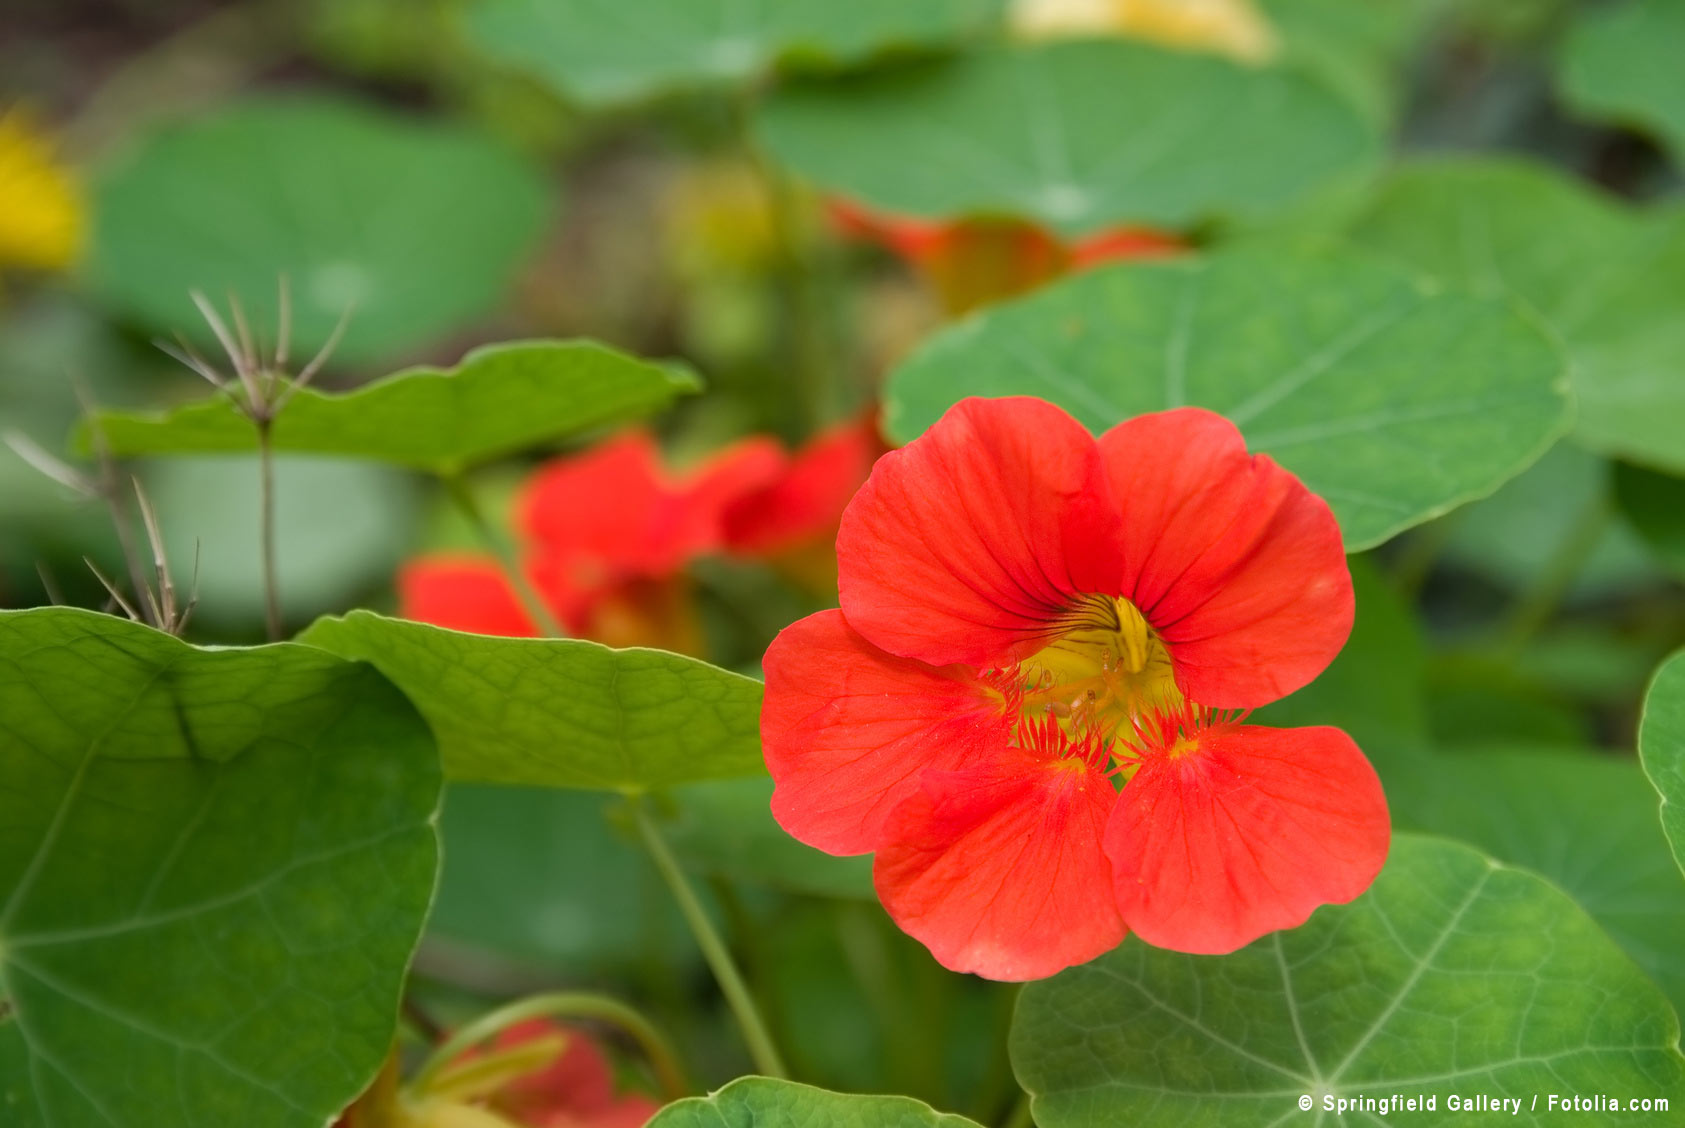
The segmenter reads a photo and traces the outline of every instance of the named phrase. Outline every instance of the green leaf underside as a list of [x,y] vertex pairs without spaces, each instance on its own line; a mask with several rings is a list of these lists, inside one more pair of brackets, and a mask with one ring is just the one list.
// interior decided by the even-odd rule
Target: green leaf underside
[[371,668],[290,643],[253,649],[200,650],[136,624],[75,609],[0,612],[0,943],[0,992],[10,1013],[0,1024],[0,1105],[15,1128],[291,1126],[321,1128],[370,1081],[391,1046],[403,978],[432,896],[439,853],[433,826],[441,784],[436,754],[425,725],[401,695]]
[[1646,696],[1639,736],[1639,752],[1644,771],[1661,797],[1661,822],[1676,861],[1685,871],[1685,650],[1672,655],[1658,670]]
[[181,331],[212,350],[217,344],[188,296],[196,288],[223,306],[230,291],[237,296],[253,329],[274,343],[280,276],[288,278],[292,300],[294,356],[311,354],[325,342],[349,306],[355,312],[335,357],[347,363],[371,362],[436,341],[496,306],[524,257],[534,248],[551,211],[550,190],[533,170],[498,143],[467,130],[409,120],[351,101],[313,96],[250,100],[157,132],[101,178],[95,202],[91,278],[109,301],[165,336]]
[[[1324,907],[1299,929],[1273,934],[1228,957],[1198,957],[1157,950],[1133,940],[1094,962],[1026,987],[1018,1005],[1011,1045],[1014,1071],[1034,1099],[1035,1119],[1042,1128],[1084,1128],[1137,1123],[1212,1128],[1237,1124],[1386,1124],[1391,1118],[1323,1112],[1322,1097],[1435,1095],[1437,1111],[1406,1114],[1411,1124],[1448,1125],[1466,1122],[1469,1113],[1448,1110],[1448,1096],[1521,1097],[1521,1113],[1504,1122],[1527,1125],[1559,1122],[1561,1111],[1547,1113],[1544,1093],[1667,1097],[1676,1110],[1685,1098],[1685,1062],[1678,1050],[1679,1024],[1666,1000],[1578,907],[1548,883],[1451,842],[1399,835],[1387,867],[1370,891],[1349,907]],[[1297,1101],[1308,1094],[1316,1111],[1300,1113]],[[1663,1122],[1632,1113],[1632,1123]]]
[[775,92],[759,111],[757,130],[774,158],[821,188],[891,212],[939,219],[977,213],[1027,217],[1072,238],[1120,225],[1145,224],[1180,229],[1208,220],[1263,216],[1280,209],[1330,180],[1365,168],[1375,155],[1375,137],[1357,109],[1309,77],[1287,68],[1250,68],[1212,57],[1118,40],[1097,40],[981,50],[961,57],[840,80],[794,84]]
[[[443,475],[603,425],[651,414],[701,385],[688,371],[647,362],[588,341],[522,341],[487,346],[472,351],[453,369],[422,367],[402,371],[351,392],[333,393],[304,388],[286,405],[271,429],[275,450],[378,460]],[[218,394],[160,414],[103,412],[97,418],[111,452],[119,456],[252,452],[258,448],[253,424],[226,397]],[[88,427],[81,426],[72,442],[84,454],[93,449]]]
[[1567,352],[1577,406],[1574,439],[1591,449],[1676,471],[1685,470],[1685,208],[1646,213],[1626,209],[1566,176],[1518,160],[1445,159],[1408,165],[1391,177],[1350,232],[1356,244],[1445,281],[1486,292],[1514,294],[1535,308],[1558,334]]
[[982,30],[1000,6],[1000,0],[855,0],[847,5],[825,0],[644,0],[634,13],[614,0],[489,0],[471,9],[467,27],[477,46],[495,58],[528,71],[581,102],[602,104],[640,99],[677,87],[740,82],[754,78],[781,60],[796,58],[836,64],[856,62],[891,47],[938,46]]
[[1685,83],[1679,80],[1680,51],[1685,42],[1685,7],[1672,0],[1629,0],[1584,11],[1565,45],[1560,76],[1566,102],[1589,116],[1613,120],[1651,134],[1669,148],[1677,162],[1685,162]]
[[977,1128],[975,1122],[959,1115],[938,1113],[919,1100],[898,1096],[869,1096],[835,1093],[797,1083],[762,1077],[745,1077],[734,1081],[709,1096],[688,1098],[664,1108],[649,1124],[649,1128],[767,1128],[774,1125],[825,1126],[829,1128]]
[[761,683],[694,659],[649,648],[616,650],[583,640],[519,639],[473,635],[357,611],[341,618],[323,618],[303,633],[299,640],[344,656],[369,661],[409,695],[434,729],[448,779],[471,782],[505,783],[636,792],[698,780],[764,775],[759,736]]
[[773,818],[769,809],[774,783],[768,778],[701,782],[674,789],[669,795],[675,815],[665,832],[684,866],[708,875],[817,896],[876,900],[870,856],[832,856],[792,838]]
[[1492,490],[1535,460],[1566,424],[1568,409],[1560,353],[1532,321],[1505,300],[1434,289],[1356,255],[1230,253],[1174,262],[1116,267],[1073,277],[1024,300],[993,308],[938,334],[891,375],[886,393],[888,429],[901,440],[911,440],[964,395],[1035,395],[1064,407],[1097,434],[1134,415],[1190,404],[1220,412],[1239,425],[1253,451],[1271,455],[1330,503],[1353,552]]
[[1634,759],[1590,751],[1507,747],[1464,749],[1423,759],[1414,772],[1387,772],[1385,783],[1396,826],[1444,835],[1466,842],[1504,862],[1525,867],[1555,882],[1577,901],[1668,994],[1678,1009],[1685,1009],[1685,962],[1678,945],[1685,932],[1685,877],[1676,866],[1655,818],[1656,796]]

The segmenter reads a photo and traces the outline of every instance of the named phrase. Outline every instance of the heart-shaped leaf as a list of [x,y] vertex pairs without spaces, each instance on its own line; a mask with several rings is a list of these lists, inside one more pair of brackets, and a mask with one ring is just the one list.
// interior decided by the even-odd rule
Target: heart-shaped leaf
[[95,285],[113,304],[165,336],[181,331],[213,348],[216,343],[188,296],[196,288],[221,304],[230,293],[239,300],[253,328],[274,343],[280,278],[288,279],[292,301],[294,354],[309,353],[323,345],[347,310],[355,311],[336,355],[346,362],[371,362],[442,339],[495,306],[541,233],[550,213],[549,190],[533,170],[492,140],[463,129],[409,121],[355,102],[315,97],[247,101],[159,131],[102,176],[97,190],[91,272]]
[[1137,414],[1190,404],[1222,412],[1240,426],[1252,450],[1272,455],[1332,505],[1351,550],[1363,548],[1492,490],[1536,459],[1566,424],[1568,408],[1560,353],[1539,329],[1506,301],[1434,289],[1360,256],[1230,252],[1196,259],[1118,267],[1070,278],[1027,299],[996,307],[940,333],[892,374],[886,393],[888,428],[902,440],[913,438],[965,395],[1036,395],[1061,405],[1097,433]]
[[[455,369],[411,368],[342,395],[303,388],[287,403],[272,426],[271,440],[275,450],[374,459],[447,475],[529,447],[661,409],[679,395],[697,390],[701,382],[685,369],[643,361],[589,341],[523,341],[487,346],[471,351]],[[254,426],[226,397],[214,395],[160,414],[101,412],[95,420],[111,453],[121,456],[256,451]],[[73,444],[84,453],[93,449],[88,425],[80,427]]]
[[[1304,927],[1268,936],[1229,957],[1197,957],[1153,949],[1132,939],[1107,956],[1024,989],[1010,1039],[1014,1071],[1032,1096],[1035,1121],[1044,1128],[1087,1128],[1136,1123],[1171,1123],[1197,1128],[1326,1120],[1340,1099],[1434,1098],[1434,1109],[1393,1110],[1419,1124],[1457,1124],[1469,1117],[1451,1098],[1520,1101],[1505,1123],[1540,1125],[1561,1122],[1551,1096],[1605,1094],[1685,1102],[1685,1060],[1678,1049],[1679,1024],[1666,998],[1571,900],[1547,882],[1452,842],[1400,835],[1386,868],[1368,893],[1349,906],[1321,908]],[[1375,1109],[1347,1108],[1346,1117],[1383,1123]]]
[[1402,168],[1386,182],[1350,232],[1355,242],[1439,279],[1488,292],[1514,294],[1533,306],[1558,334],[1568,353],[1577,407],[1574,439],[1594,450],[1677,471],[1685,467],[1685,208],[1649,214],[1628,210],[1561,174],[1519,161],[1484,159],[1427,161]]
[[693,781],[765,774],[759,739],[761,683],[692,658],[641,648],[617,650],[583,640],[504,638],[467,634],[358,611],[341,618],[323,618],[302,634],[300,641],[373,664],[409,695],[434,729],[449,779],[637,792]]
[[433,741],[410,704],[373,669],[298,645],[202,650],[136,624],[69,608],[0,613],[0,951],[0,1107],[15,1128],[150,1128],[157,1125],[240,1125],[244,1128],[322,1128],[370,1082],[391,1046],[404,976],[432,897],[438,857],[434,828],[441,778]]
[[1661,821],[1676,860],[1685,871],[1685,651],[1671,657],[1658,670],[1646,696],[1639,738],[1639,750],[1644,771],[1661,796]]
[[938,1113],[922,1102],[901,1096],[868,1096],[835,1093],[801,1084],[764,1077],[739,1078],[709,1096],[685,1099],[665,1108],[650,1123],[648,1128],[751,1128],[756,1125],[824,1125],[828,1128],[978,1128],[973,1121],[957,1115]]
[[476,45],[497,59],[526,70],[580,101],[601,104],[641,99],[677,87],[747,82],[785,59],[849,64],[891,47],[942,44],[979,31],[992,20],[1001,0],[854,0],[846,5],[826,0],[641,0],[635,14],[609,0],[486,0],[470,9],[467,26]]
[[1567,102],[1589,116],[1632,126],[1652,135],[1669,147],[1677,161],[1685,162],[1685,82],[1680,81],[1679,62],[1685,47],[1685,7],[1674,0],[1629,0],[1625,2],[1583,9],[1567,40],[1561,64],[1560,83]]
[[1332,179],[1361,169],[1375,156],[1376,138],[1358,110],[1311,78],[1292,69],[1247,67],[1221,59],[1116,39],[986,49],[950,59],[844,79],[793,84],[776,92],[759,111],[758,131],[774,158],[823,189],[892,212],[939,219],[983,212],[1023,217],[1075,238],[1123,223],[1180,228],[1212,219],[1257,217],[1278,210]]

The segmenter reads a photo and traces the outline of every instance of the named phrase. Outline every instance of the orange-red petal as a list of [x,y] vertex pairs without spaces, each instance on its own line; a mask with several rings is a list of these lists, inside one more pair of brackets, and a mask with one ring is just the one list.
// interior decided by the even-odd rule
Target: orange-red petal
[[1201,409],[1183,408],[1134,418],[1107,431],[1098,441],[1123,520],[1122,588],[1167,644],[1181,691],[1204,706],[1247,709],[1271,702],[1307,684],[1330,663],[1348,637],[1355,612],[1351,581],[1338,526],[1326,503],[1268,457],[1249,455],[1239,431],[1223,417]]
[[830,610],[806,617],[779,633],[765,656],[766,687],[761,722],[765,760],[776,783],[771,812],[791,835],[835,855],[865,853],[878,848],[884,823],[896,806],[917,791],[920,773],[930,768],[953,769],[971,763],[1005,743],[1008,728],[999,703],[967,668],[934,668],[882,652],[850,628],[839,611]]
[[917,440],[882,457],[843,515],[838,540],[840,602],[850,626],[883,650],[936,665],[960,662],[984,668],[1035,651],[1058,629],[1057,621],[1081,593],[1116,594],[1120,531],[1094,438],[1066,412],[1037,398],[961,400]]
[[1390,818],[1376,772],[1348,735],[1336,728],[1273,729],[1260,726],[1220,725],[1200,732],[1178,756],[1161,751],[1148,757],[1126,786],[1106,832],[1105,848],[1112,865],[1119,907],[1129,928],[1150,944],[1179,951],[1214,954],[1232,952],[1268,932],[1300,925],[1318,905],[1348,902],[1368,888],[1384,862],[1390,839]]
[[401,617],[461,631],[515,637],[533,637],[539,633],[525,610],[511,582],[499,564],[491,559],[465,555],[436,555],[410,561],[401,568],[396,581]]
[[966,770],[925,772],[921,790],[894,811],[874,863],[874,879],[884,906],[901,928],[925,944],[944,967],[1000,980],[1019,981],[1044,977],[1098,956],[1123,941],[1126,931],[1115,902],[1111,872],[1101,844],[1107,820],[1118,796],[1108,778],[1079,759],[1049,761],[1009,747],[990,760]]
[[722,517],[726,545],[732,552],[748,555],[773,554],[822,537],[833,537],[845,506],[866,479],[874,460],[883,449],[874,424],[851,421],[821,431],[794,454],[784,472],[772,483],[741,496],[727,506]]

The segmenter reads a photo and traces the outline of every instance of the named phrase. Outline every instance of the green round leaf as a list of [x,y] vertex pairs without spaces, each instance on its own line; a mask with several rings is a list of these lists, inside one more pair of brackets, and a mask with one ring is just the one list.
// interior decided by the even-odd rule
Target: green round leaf
[[1138,414],[1191,404],[1224,413],[1240,427],[1252,450],[1272,455],[1333,506],[1350,549],[1361,549],[1490,491],[1536,459],[1563,428],[1568,412],[1560,354],[1533,322],[1506,302],[1420,285],[1396,271],[1356,256],[1253,252],[1119,267],[1077,276],[1021,301],[990,309],[939,334],[891,375],[886,393],[888,427],[901,440],[913,438],[965,395],[1034,395],[1058,403],[1097,433]]
[[1670,996],[1676,1008],[1685,1009],[1685,958],[1678,941],[1685,933],[1685,883],[1654,820],[1655,793],[1632,758],[1583,750],[1512,748],[1463,749],[1418,760],[1413,771],[1393,770],[1384,776],[1395,825],[1460,839],[1487,852],[1500,861],[1528,868],[1558,884],[1581,905]]
[[188,295],[196,288],[220,305],[236,296],[253,329],[274,343],[280,277],[288,280],[292,299],[294,356],[307,355],[324,344],[348,308],[355,313],[335,356],[351,364],[376,360],[440,340],[495,307],[549,219],[549,188],[524,163],[492,141],[462,129],[407,120],[357,103],[317,96],[245,102],[153,134],[99,180],[90,274],[110,302],[166,337],[180,331],[211,349],[216,343]]
[[1613,120],[1651,134],[1671,149],[1676,161],[1685,162],[1685,82],[1681,82],[1679,64],[1685,49],[1685,6],[1674,0],[1632,0],[1583,10],[1565,43],[1560,75],[1562,91],[1568,103],[1589,116]]
[[1210,219],[1253,217],[1279,210],[1332,178],[1359,170],[1375,157],[1376,139],[1360,111],[1312,79],[1291,69],[1246,67],[1217,58],[1115,39],[987,49],[949,60],[831,81],[795,84],[775,92],[760,110],[757,128],[774,158],[822,188],[891,212],[940,218],[972,213],[1001,213],[1026,217],[1074,238],[1123,223],[1181,228]]
[[615,650],[589,641],[503,638],[468,634],[358,611],[341,618],[323,618],[300,636],[300,641],[374,664],[415,701],[438,738],[447,777],[458,781],[525,784],[635,792],[692,781],[764,774],[758,726],[762,691],[760,682],[681,655],[641,648]]
[[1644,771],[1661,796],[1661,821],[1676,860],[1685,871],[1685,652],[1679,652],[1663,664],[1657,672],[1646,697],[1639,736],[1639,750]]
[[467,28],[476,45],[495,58],[533,73],[564,93],[587,103],[611,103],[644,98],[671,88],[718,83],[743,83],[791,57],[837,64],[855,62],[891,47],[944,43],[979,31],[992,20],[1001,0],[856,0],[842,5],[833,0],[642,0],[635,13],[609,0],[486,0],[470,9]]
[[438,858],[434,827],[441,780],[433,741],[409,703],[371,668],[295,644],[205,651],[139,625],[70,608],[0,613],[0,913],[0,1106],[14,1128],[153,1128],[158,1125],[322,1128],[371,1081],[392,1044],[403,980],[432,896]]
[[1531,304],[1558,334],[1568,353],[1577,407],[1574,438],[1594,450],[1673,470],[1685,468],[1685,208],[1648,215],[1627,210],[1578,183],[1542,167],[1511,160],[1461,159],[1423,162],[1403,168],[1388,180],[1350,232],[1355,242],[1440,279],[1490,293],[1511,293]]
[[[1678,1049],[1679,1023],[1665,997],[1570,899],[1536,876],[1500,865],[1462,845],[1397,836],[1389,863],[1370,891],[1350,906],[1322,908],[1300,929],[1273,934],[1228,957],[1198,957],[1158,950],[1132,940],[1104,958],[1024,988],[1010,1043],[1014,1070],[1030,1094],[1040,1128],[1092,1128],[1137,1122],[1211,1128],[1240,1124],[1388,1123],[1373,1112],[1333,1117],[1327,1101],[1365,1097],[1433,1097],[1435,1110],[1398,1113],[1412,1125],[1452,1125],[1467,1122],[1469,1112],[1450,1108],[1452,1096],[1519,1099],[1519,1111],[1503,1122],[1525,1125],[1559,1124],[1563,1112],[1549,1108],[1549,1096],[1607,1094],[1685,1102],[1685,1061]],[[1666,1120],[1634,1114],[1631,1123],[1658,1124]]]
[[973,1121],[957,1115],[938,1113],[922,1102],[901,1096],[867,1096],[834,1093],[800,1084],[763,1077],[740,1078],[707,1097],[688,1098],[664,1108],[649,1124],[649,1128],[754,1128],[773,1125],[824,1125],[828,1128],[978,1128]]
[[[271,439],[275,450],[375,459],[445,475],[542,443],[659,410],[681,394],[696,391],[701,382],[687,370],[640,360],[590,341],[526,341],[490,345],[471,351],[456,368],[412,367],[343,395],[304,388],[290,398],[273,425]],[[97,418],[106,446],[118,456],[256,451],[255,427],[226,397],[217,394],[164,413],[101,412]],[[88,424],[79,427],[72,444],[85,453],[94,448]]]

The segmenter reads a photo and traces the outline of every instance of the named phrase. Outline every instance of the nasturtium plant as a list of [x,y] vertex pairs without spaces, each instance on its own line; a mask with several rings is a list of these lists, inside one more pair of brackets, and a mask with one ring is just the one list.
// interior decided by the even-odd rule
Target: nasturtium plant
[[1625,521],[1649,549],[1655,560],[1679,576],[1685,576],[1685,479],[1672,475],[1620,462],[1613,469],[1614,498]]
[[178,331],[216,347],[188,295],[197,290],[221,302],[231,295],[273,343],[283,287],[289,292],[293,351],[307,356],[328,342],[342,318],[350,317],[334,356],[346,363],[377,362],[438,341],[496,306],[551,216],[550,190],[527,163],[499,143],[467,128],[413,120],[351,100],[313,96],[255,98],[198,118],[159,127],[105,170],[97,187],[90,280],[113,305],[165,339]]
[[1670,0],[1625,0],[1581,11],[1569,33],[1559,63],[1560,90],[1571,107],[1589,117],[1614,121],[1646,132],[1667,147],[1677,163],[1685,162],[1685,86],[1679,82],[1677,48],[1685,34],[1685,9]]
[[975,1122],[954,1114],[939,1113],[920,1101],[894,1096],[864,1096],[829,1092],[804,1085],[762,1077],[746,1077],[733,1082],[714,1094],[674,1103],[650,1122],[651,1128],[749,1128],[763,1124],[822,1124],[845,1128],[978,1128]]
[[761,686],[750,678],[671,653],[635,648],[616,650],[585,640],[497,638],[467,634],[357,611],[345,616],[320,620],[300,636],[303,642],[373,664],[415,700],[437,735],[447,776],[454,780],[638,792],[693,781],[763,774],[757,731]]
[[1661,796],[1661,821],[1675,858],[1685,871],[1685,654],[1676,654],[1658,670],[1645,699],[1642,727],[1639,734],[1639,748],[1644,770]]
[[1220,412],[1240,427],[1250,449],[1276,458],[1334,507],[1349,549],[1362,549],[1490,491],[1537,459],[1567,424],[1564,359],[1542,327],[1508,301],[1420,283],[1383,264],[1352,255],[1232,251],[1186,260],[1114,267],[1061,282],[1036,295],[980,314],[933,337],[892,373],[886,393],[888,430],[905,440],[920,433],[964,395],[1035,395],[1059,404],[1096,431],[1134,414],[1190,404]]
[[781,62],[838,66],[858,63],[879,52],[944,47],[988,29],[1004,0],[926,0],[914,5],[892,0],[865,0],[841,6],[829,0],[646,0],[634,14],[608,0],[486,0],[467,12],[467,28],[475,45],[493,58],[535,74],[571,98],[587,104],[633,101],[674,89],[751,84]]
[[[700,382],[688,369],[641,360],[590,341],[521,341],[473,349],[455,368],[412,367],[343,394],[303,387],[293,393],[272,427],[270,441],[274,450],[375,460],[449,476],[504,455],[660,410],[678,396],[698,390]],[[113,455],[135,455],[255,452],[259,439],[251,422],[227,395],[218,394],[157,414],[104,411],[80,427],[74,442],[84,454],[97,448],[93,430]]]
[[1685,209],[1630,209],[1557,172],[1515,159],[1450,158],[1404,165],[1387,179],[1348,233],[1355,243],[1442,281],[1492,294],[1510,294],[1531,306],[1561,341],[1569,357],[1576,408],[1573,438],[1588,448],[1673,472],[1685,471],[1685,370],[1680,363],[1685,327]]
[[1297,69],[1249,67],[1218,58],[1123,41],[1086,40],[993,48],[859,76],[793,83],[774,92],[757,114],[757,132],[772,158],[824,191],[893,213],[934,219],[981,213],[1029,219],[1071,239],[1125,223],[1181,229],[1212,220],[1254,218],[1281,209],[1331,180],[1355,174],[1376,158],[1376,131],[1347,101]]
[[1452,1124],[1467,1115],[1451,1105],[1452,1097],[1519,1101],[1513,1123],[1548,1124],[1562,1113],[1532,1104],[1535,1094],[1600,1094],[1685,1100],[1685,1058],[1679,1053],[1679,1022],[1667,1000],[1565,894],[1539,878],[1451,842],[1400,834],[1387,867],[1371,890],[1351,906],[1322,908],[1303,928],[1270,936],[1231,956],[1201,959],[1157,950],[1135,940],[1087,965],[1024,989],[1011,1036],[1013,1066],[1042,1128],[1077,1128],[1163,1119],[1204,1128],[1247,1123],[1336,1121],[1340,1100],[1434,1097],[1436,1108],[1415,1110],[1420,1123]]
[[0,614],[0,900],[0,1103],[18,1128],[231,1124],[320,1128],[372,1081],[394,1036],[404,976],[432,898],[438,857],[434,827],[441,779],[432,735],[409,702],[373,669],[297,643],[248,649],[200,649],[141,625],[66,607]]

